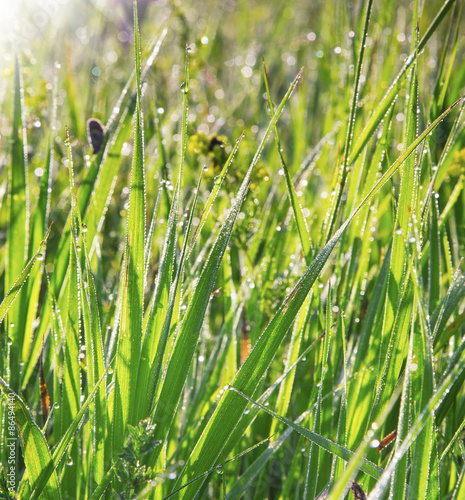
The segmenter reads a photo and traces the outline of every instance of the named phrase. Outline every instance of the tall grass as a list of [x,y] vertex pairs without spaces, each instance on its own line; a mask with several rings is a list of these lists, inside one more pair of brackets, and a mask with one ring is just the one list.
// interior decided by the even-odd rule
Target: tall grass
[[[44,43],[35,46],[20,40],[5,49],[5,91],[2,95],[1,153],[5,167],[0,173],[1,230],[0,379],[2,420],[0,497],[28,499],[299,498],[461,498],[465,496],[464,402],[464,223],[463,44],[460,36],[463,1],[376,3],[369,0],[342,8],[340,2],[224,3],[134,3],[132,19],[125,3],[114,2],[114,10],[78,2],[50,16],[41,28]],[[103,147],[94,154],[86,139],[86,121],[93,116],[105,122]],[[22,21],[30,14],[25,3]]]

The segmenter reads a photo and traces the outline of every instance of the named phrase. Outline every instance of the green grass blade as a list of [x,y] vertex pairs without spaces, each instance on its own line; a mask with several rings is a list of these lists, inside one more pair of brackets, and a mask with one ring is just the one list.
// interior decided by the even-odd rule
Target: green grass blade
[[[44,166],[40,184],[39,196],[34,215],[32,219],[29,252],[38,247],[46,234],[49,223],[50,207],[51,199],[54,153],[53,149],[54,131],[56,121],[57,105],[57,88],[58,84],[57,71],[56,68],[53,81],[51,112],[51,123]],[[36,319],[37,309],[44,270],[44,265],[32,268],[30,276],[27,294],[29,304],[33,306],[28,308],[25,329],[24,345],[23,349],[22,358],[25,362],[29,361],[29,350],[33,340],[33,323]],[[28,367],[26,367],[24,372],[28,372]]]
[[[231,386],[229,391],[235,393],[279,420],[312,442],[316,444],[321,448],[337,456],[348,463],[355,453],[347,449],[338,444],[327,439],[318,434],[315,433],[286,418],[279,415],[267,407],[248,397],[232,386]],[[380,478],[383,471],[382,469],[366,459],[361,459],[360,470],[376,479]]]
[[[302,213],[302,208],[297,196],[294,186],[292,182],[286,162],[284,158],[283,152],[277,126],[275,126],[274,131],[278,152],[280,158],[281,166],[284,172],[289,199],[291,204],[296,222],[303,251],[308,266],[311,261],[311,255],[312,247],[308,228],[304,217]],[[266,91],[268,99],[268,103],[271,115],[274,115],[274,107],[269,88],[265,64],[263,59],[263,74]]]
[[0,305],[0,324],[2,323],[6,315],[26,282],[35,263],[40,264],[43,258],[46,242],[50,234],[50,227],[36,252],[16,279],[10,289],[6,294]]
[[[417,365],[418,369],[412,370],[411,381],[411,395],[410,402],[412,410],[412,419],[416,417],[434,394],[435,388],[435,381],[432,339],[428,320],[429,316],[427,308],[423,300],[423,289],[414,275],[412,262],[409,258],[409,265],[411,269],[411,275],[415,277],[413,281],[414,285],[415,297],[420,319],[420,332],[412,331],[412,337],[414,358],[413,362]],[[424,426],[415,440],[411,465],[408,495],[410,499],[417,497],[437,497],[437,491],[439,487],[435,470],[437,466],[436,440],[434,411],[426,421]],[[436,490],[436,494],[431,492]]]
[[150,313],[144,331],[144,340],[138,377],[138,419],[147,418],[152,410],[156,393],[159,385],[159,378],[171,327],[173,313],[179,296],[179,286],[184,265],[192,216],[199,190],[197,186],[193,207],[184,238],[184,242],[177,273],[173,284],[172,277],[175,260],[175,252],[181,188],[183,183],[183,175],[187,135],[187,119],[189,88],[189,52],[186,48],[185,71],[185,78],[183,86],[183,114],[180,165],[178,179],[174,197],[171,203],[167,229],[156,287],[151,303]]
[[336,186],[336,192],[333,197],[330,209],[327,227],[325,229],[325,242],[329,239],[335,222],[347,179],[348,168],[350,164],[350,159],[355,123],[357,107],[359,98],[361,74],[368,30],[372,7],[372,0],[367,0],[365,16],[361,39],[359,45],[359,52],[357,60],[356,67],[348,124],[344,146],[343,160],[341,164],[338,179]]
[[[57,499],[61,499],[59,480],[55,471],[50,451],[45,436],[34,421],[30,412],[23,401],[8,385],[0,376],[0,388],[4,395],[14,406],[14,411],[18,428],[20,434],[21,446],[32,493],[29,499],[46,498],[52,500]],[[43,471],[48,471],[48,477],[44,479]]]
[[[63,331],[63,370],[59,406],[56,410],[54,432],[57,440],[61,439],[79,411],[81,404],[80,336],[81,332],[80,311],[78,265],[75,238],[70,239],[71,250],[68,271],[68,290],[67,297],[68,305],[66,310],[65,333]],[[62,489],[64,494],[74,494],[77,477],[76,468],[66,467],[62,479]],[[73,463],[77,463],[78,451],[77,445],[74,444],[69,455]]]
[[90,406],[100,385],[108,374],[108,371],[113,362],[113,359],[104,374],[96,384],[93,390],[89,394],[63,436],[54,449],[52,457],[52,464],[40,470],[40,475],[38,478],[38,484],[46,484],[50,477],[60,465],[63,465],[63,460],[73,442],[74,439],[79,431],[86,413]]
[[[18,53],[15,58],[14,97],[14,110],[12,127],[10,180],[8,197],[9,205],[9,225],[7,235],[7,261],[5,271],[5,288],[8,289],[13,286],[15,281],[28,261],[29,227],[30,211],[28,185],[28,164],[26,130],[24,119],[24,94],[21,70]],[[25,359],[23,354],[26,316],[23,312],[27,306],[27,297],[28,287],[24,287],[19,290],[19,295],[16,301],[11,306],[8,316],[8,335],[13,341],[11,348],[10,363],[12,363],[10,373],[12,387],[16,388],[20,382],[17,364]]]
[[115,389],[114,412],[112,425],[113,443],[113,453],[118,453],[124,443],[127,432],[127,426],[136,424],[136,407],[137,379],[140,357],[142,334],[144,278],[145,212],[145,199],[143,125],[141,107],[140,53],[137,11],[137,4],[134,2],[135,63],[136,67],[137,101],[135,119],[135,133],[128,217],[123,279],[122,284],[124,288],[118,344],[115,374]]
[[[97,293],[93,275],[90,270],[90,266],[84,242],[83,246],[85,254],[85,273],[80,274],[80,294],[82,306],[86,353],[88,390],[92,391],[100,378],[104,376],[105,370],[101,327]],[[105,466],[109,459],[105,460],[104,448],[106,432],[106,388],[105,383],[100,383],[93,402],[90,408],[90,421],[92,429],[92,460],[91,464],[92,472],[89,488],[92,492],[94,481],[98,484],[103,480]]]

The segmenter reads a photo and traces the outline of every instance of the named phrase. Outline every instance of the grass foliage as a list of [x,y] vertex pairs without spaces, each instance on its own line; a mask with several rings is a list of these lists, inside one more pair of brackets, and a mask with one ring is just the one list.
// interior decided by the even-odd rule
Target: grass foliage
[[[0,498],[42,499],[345,498],[465,499],[464,299],[465,180],[464,88],[462,1],[252,2],[112,2],[62,2],[54,10],[21,1],[20,24],[4,39],[0,101],[0,337],[1,441]],[[86,122],[92,116],[105,124],[102,146],[87,143]]]

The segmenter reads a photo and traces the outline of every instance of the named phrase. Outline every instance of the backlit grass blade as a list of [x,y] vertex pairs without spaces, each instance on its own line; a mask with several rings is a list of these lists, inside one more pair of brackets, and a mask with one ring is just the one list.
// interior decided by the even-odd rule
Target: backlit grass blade
[[[28,164],[26,130],[24,119],[24,94],[21,70],[18,53],[15,57],[14,90],[14,106],[11,142],[11,160],[8,198],[9,208],[9,224],[6,241],[7,247],[7,260],[5,268],[5,288],[10,289],[25,266],[28,259],[29,231],[30,208],[29,203],[28,180]],[[23,287],[18,292],[18,298],[9,311],[7,329],[8,335],[12,340],[10,359],[11,367],[10,374],[12,387],[16,388],[19,382],[19,370],[16,364],[24,360],[23,352],[26,316],[23,312],[27,306],[27,287]]]
[[[379,354],[379,365],[376,397],[370,420],[375,419],[377,414],[373,411],[382,411],[383,405],[387,403],[389,395],[385,393],[390,391],[398,376],[407,352],[407,346],[404,340],[409,332],[413,303],[413,289],[408,269],[406,255],[406,244],[413,238],[412,234],[418,234],[417,226],[420,215],[418,209],[419,173],[415,168],[416,154],[411,154],[401,168],[401,183],[392,238],[392,249],[386,296],[382,334],[382,339]],[[411,144],[417,135],[417,98],[416,63],[411,71],[410,91],[405,107],[405,114],[407,118],[404,136],[405,145]],[[376,409],[379,403],[380,409]]]
[[[394,101],[401,87],[403,78],[416,59],[416,55],[414,50],[407,58],[404,64],[369,119],[353,147],[351,153],[349,160],[349,165],[353,163],[363,149]],[[438,13],[428,28],[418,44],[418,54],[422,51],[429,40],[454,4],[456,0],[446,0]]]
[[[87,367],[87,376],[88,388],[91,392],[104,373],[103,349],[98,302],[94,278],[89,269],[90,265],[86,254],[85,282],[80,278],[80,291],[82,303],[84,332],[85,336]],[[106,409],[106,386],[103,382],[98,388],[96,395],[90,409],[90,421],[92,428],[92,460],[91,465],[92,469],[90,491],[93,490],[94,480],[98,485],[103,479],[106,462],[104,454],[104,447],[106,431],[106,423],[105,419]]]
[[[82,287],[82,272],[80,262],[80,256],[81,246],[84,246],[80,239],[82,228],[82,223],[76,194],[74,166],[69,135],[67,130],[66,135],[66,142],[69,190],[71,199],[70,222],[70,232],[72,236],[70,240],[70,254],[68,278],[68,288],[65,329],[62,340],[63,346],[63,359],[64,363],[62,381],[57,378],[57,382],[61,382],[61,387],[57,389],[55,398],[59,404],[58,413],[56,417],[57,426],[53,429],[57,441],[61,440],[67,429],[73,421],[81,406],[82,377],[80,364],[86,345],[81,345],[83,306],[82,297],[80,291]],[[62,476],[62,491],[65,496],[72,493],[75,489],[74,485],[79,475],[77,467],[64,469]],[[74,444],[69,453],[68,460],[77,460],[79,453],[77,444]],[[56,304],[51,304],[52,308]]]
[[[41,178],[39,196],[36,208],[31,221],[31,231],[30,238],[29,253],[39,246],[47,231],[49,223],[53,170],[52,170],[54,159],[53,143],[55,138],[55,128],[57,108],[57,91],[58,81],[57,68],[55,70],[51,100],[51,126],[49,132],[46,157],[44,163],[43,174]],[[29,360],[29,352],[32,342],[34,329],[32,324],[36,319],[37,310],[44,269],[44,263],[40,266],[34,267],[31,271],[27,294],[30,307],[28,308],[25,329],[25,333],[22,358],[27,363]],[[45,254],[42,259],[45,261]]]
[[[171,323],[172,306],[170,311],[169,302],[175,256],[179,202],[179,188],[177,188],[174,196],[171,205],[161,259],[160,261],[155,290],[149,306],[147,318],[144,327],[144,334],[138,378],[138,416],[145,419],[152,404],[159,371],[160,371]],[[174,303],[174,296],[170,300]]]
[[[73,216],[72,225],[73,240],[72,251],[76,257],[79,290],[82,315],[82,322],[85,340],[85,345],[80,348],[85,348],[87,371],[87,381],[88,391],[92,391],[97,386],[97,382],[103,377],[105,382],[104,374],[105,370],[104,365],[103,345],[97,292],[93,274],[92,274],[86,246],[85,235],[82,231],[83,223],[79,212],[76,203],[72,203]],[[109,459],[105,460],[104,448],[106,433],[106,384],[101,382],[98,386],[95,398],[90,406],[89,411],[92,439],[92,453],[89,478],[88,491],[92,491],[95,484],[99,484],[103,479],[105,466]],[[75,226],[77,221],[81,230],[81,247],[79,247],[78,232]],[[84,269],[80,266],[78,254],[79,250],[83,253]],[[72,165],[71,150],[68,143],[68,153],[70,165]],[[75,191],[71,185],[70,192]]]
[[10,289],[6,294],[0,305],[0,323],[2,323],[7,313],[26,282],[35,263],[38,265],[41,263],[45,249],[46,242],[50,234],[51,227],[49,228],[44,238],[36,252],[16,279]]
[[431,322],[435,347],[445,344],[447,339],[444,338],[446,330],[445,329],[447,322],[465,294],[465,275],[461,269],[462,262],[460,263],[453,277],[452,282],[447,293],[439,305],[433,313],[431,318]]
[[[278,397],[277,414],[286,415],[291,399],[294,380],[296,374],[296,370],[291,368],[297,359],[299,354],[300,349],[305,326],[309,320],[309,316],[311,301],[311,295],[306,300],[300,313],[298,320],[294,325],[289,345],[289,349],[285,360],[284,371],[286,373],[291,369],[290,376],[289,374],[280,386]],[[277,423],[274,419],[270,430],[270,434],[273,434],[276,428]]]
[[[323,423],[328,422],[327,415],[327,410],[322,403],[323,394],[328,388],[328,379],[333,378],[330,371],[329,354],[331,349],[332,337],[331,321],[332,299],[332,292],[331,285],[329,285],[327,301],[326,300],[325,329],[325,333],[323,339],[323,344],[319,355],[315,360],[315,380],[318,380],[315,408],[312,415],[313,424],[312,433],[321,434],[324,432]],[[306,500],[316,496],[320,470],[325,466],[321,463],[322,457],[322,450],[312,441],[309,447],[309,455],[306,474],[304,494],[303,498]],[[320,308],[322,306],[320,301]]]
[[155,291],[151,303],[147,321],[144,327],[144,336],[138,378],[138,418],[140,419],[148,417],[153,407],[156,393],[159,386],[159,378],[171,328],[172,318],[179,292],[179,287],[185,259],[190,225],[195,204],[198,194],[198,185],[194,199],[194,204],[184,238],[184,243],[176,275],[173,282],[173,272],[175,261],[175,252],[177,236],[177,226],[179,215],[179,207],[183,175],[187,134],[187,118],[189,90],[189,52],[186,47],[185,68],[183,90],[183,115],[180,163],[177,186],[171,204],[163,250]]
[[[62,339],[63,363],[62,383],[60,388],[56,388],[56,395],[59,391],[59,399],[55,395],[55,399],[59,406],[55,414],[54,434],[57,439],[61,439],[79,411],[81,404],[81,378],[80,357],[81,353],[80,346],[81,324],[81,304],[79,298],[78,258],[77,254],[75,237],[70,239],[71,250],[68,271],[68,286],[67,299],[68,303],[65,320],[65,332]],[[71,494],[75,489],[77,471],[73,468],[65,468],[62,480],[62,489],[64,494]],[[69,454],[74,463],[77,463],[78,451],[77,444],[74,444]]]
[[[302,213],[302,208],[297,196],[294,186],[291,179],[287,165],[285,161],[277,127],[275,126],[274,132],[282,169],[283,169],[290,202],[292,206],[303,251],[308,266],[310,263],[312,246],[311,244],[308,227]],[[265,65],[265,61],[263,59],[263,74],[266,91],[268,99],[268,103],[271,115],[274,115],[274,107],[269,88]]]
[[[380,339],[373,338],[372,331],[380,331],[382,327],[383,312],[384,300],[387,287],[387,278],[389,270],[390,258],[390,247],[385,255],[381,268],[374,286],[374,291],[367,310],[364,323],[357,346],[357,350],[353,364],[355,367],[364,366],[370,366],[377,360],[376,355],[378,354]],[[372,391],[375,384],[375,376],[372,371],[365,371],[362,378],[349,385],[348,410],[348,418],[349,424],[352,428],[357,424],[360,413],[365,414],[369,414],[372,402],[370,398],[362,398],[362,395]],[[362,438],[365,429],[359,425],[357,432],[352,432],[349,441],[348,446],[357,444]]]
[[364,458],[373,444],[372,435],[375,430],[380,428],[394,406],[398,399],[400,391],[398,387],[391,396],[390,400],[383,413],[376,422],[373,423],[372,428],[366,436],[361,441],[352,457],[345,467],[343,472],[337,479],[334,485],[330,490],[328,497],[328,500],[337,500],[343,497],[348,490],[351,483],[355,478],[358,472],[362,471],[361,466]]
[[431,314],[436,309],[441,298],[440,295],[441,265],[441,242],[438,224],[439,214],[439,209],[437,199],[433,197],[429,212],[430,214],[429,234],[430,250],[428,268],[429,309]]
[[[37,480],[39,485],[47,484],[52,473],[54,474],[58,467],[63,465],[63,460],[73,442],[74,439],[79,431],[83,421],[83,419],[100,385],[105,379],[108,373],[108,371],[114,360],[113,359],[104,374],[96,384],[93,390],[89,394],[61,439],[54,448],[52,456],[52,465],[45,467],[40,470],[40,475]],[[2,389],[2,382],[0,377],[0,389]]]
[[[436,388],[432,342],[429,320],[429,315],[424,296],[424,289],[420,284],[416,275],[413,271],[413,263],[410,257],[408,261],[413,279],[415,298],[415,302],[417,306],[420,326],[419,330],[413,329],[411,337],[413,357],[412,362],[416,364],[417,369],[411,369],[411,379],[410,383],[411,393],[410,399],[411,419],[416,418],[422,409],[434,394]],[[408,495],[410,499],[421,497],[437,497],[439,493],[439,486],[437,474],[437,448],[434,411],[433,411],[415,440],[411,462],[411,466]]]
[[[398,421],[396,431],[396,436],[395,449],[397,450],[408,434],[410,421],[411,417],[410,412],[411,378],[414,366],[415,366],[413,361],[414,357],[412,336],[414,335],[414,325],[413,322],[409,335],[409,346],[406,361],[406,367],[403,379],[402,386],[399,385],[402,389]],[[392,474],[390,481],[390,492],[391,498],[399,496],[404,498],[406,496],[407,478],[410,463],[407,456],[403,456],[399,461]]]
[[348,168],[350,164],[350,157],[353,139],[357,107],[359,98],[361,74],[368,30],[372,7],[372,0],[367,0],[366,5],[366,9],[364,23],[362,34],[359,44],[359,52],[356,64],[356,68],[353,88],[351,105],[344,146],[343,159],[341,165],[335,192],[332,200],[328,215],[327,226],[325,229],[325,241],[328,241],[332,231],[347,180]]
[[[354,456],[355,453],[313,432],[286,418],[279,415],[269,408],[255,401],[231,386],[230,391],[242,397],[251,403],[255,405],[297,432],[326,451],[339,457],[347,462]],[[380,478],[383,471],[382,469],[366,459],[362,459],[360,465],[360,470],[376,479]]]
[[145,245],[144,260],[145,264],[144,273],[144,279],[145,283],[147,283],[149,268],[149,264],[151,255],[151,251],[156,224],[162,189],[161,186],[158,192],[153,211],[149,230],[148,231]]
[[139,34],[137,14],[137,5],[134,1],[135,64],[136,68],[137,98],[135,121],[135,131],[130,193],[125,251],[123,280],[121,284],[124,288],[121,313],[121,320],[116,359],[113,419],[112,425],[113,445],[113,453],[118,453],[124,442],[127,431],[127,425],[135,425],[136,407],[137,379],[140,357],[142,334],[144,277],[145,213],[145,189],[144,170],[143,127],[141,103],[140,57]]
[[[12,390],[4,380],[0,376],[0,388],[4,395],[14,405],[14,409],[18,430],[20,435],[21,447],[30,485],[31,493],[30,499],[45,498],[52,500],[57,499],[61,499],[60,487],[58,478],[54,468],[50,450],[44,435],[33,419],[30,411],[26,406],[22,399]],[[43,471],[48,471],[49,476],[44,480]]]

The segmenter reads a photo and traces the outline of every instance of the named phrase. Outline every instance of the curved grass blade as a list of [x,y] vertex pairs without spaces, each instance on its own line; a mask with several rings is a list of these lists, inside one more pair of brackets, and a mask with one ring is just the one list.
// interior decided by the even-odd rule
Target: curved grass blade
[[[0,376],[0,388],[6,398],[10,401],[14,398],[14,410],[21,441],[21,446],[32,493],[30,497],[31,500],[41,497],[53,500],[55,499],[60,500],[61,496],[59,482],[51,455],[45,436],[35,422],[30,412],[23,401],[8,385]],[[45,470],[48,477],[43,476]]]
[[[282,168],[285,175],[286,185],[289,197],[293,210],[302,247],[307,265],[310,265],[312,248],[309,232],[305,219],[302,212],[302,208],[297,196],[295,189],[290,176],[288,168],[283,155],[283,151],[277,127],[275,125],[274,132],[278,151]],[[274,115],[274,107],[269,88],[264,58],[262,64],[264,81],[271,115]]]
[[43,253],[45,248],[46,242],[50,234],[51,226],[47,232],[37,251],[26,265],[8,292],[0,305],[0,323],[4,321],[5,316],[26,282],[35,263],[42,260]]
[[[351,451],[334,442],[329,440],[318,434],[313,432],[286,418],[279,415],[269,408],[248,397],[243,393],[231,385],[229,389],[249,402],[263,410],[270,415],[279,420],[287,426],[291,428],[310,441],[316,444],[321,448],[337,456],[347,462],[348,462],[356,455]],[[383,471],[384,470],[368,460],[362,458],[360,465],[360,470],[365,473],[376,479],[380,478]]]

